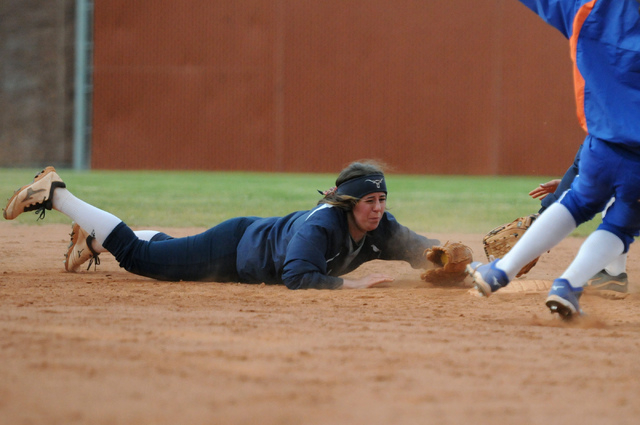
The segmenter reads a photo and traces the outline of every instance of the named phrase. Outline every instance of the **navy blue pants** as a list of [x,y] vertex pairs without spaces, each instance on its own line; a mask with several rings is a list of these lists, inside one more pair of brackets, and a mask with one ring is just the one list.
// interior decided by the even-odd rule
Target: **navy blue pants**
[[239,281],[236,265],[237,247],[248,226],[255,221],[257,217],[241,217],[228,220],[200,234],[181,238],[174,238],[163,233],[154,236],[150,242],[138,239],[130,228],[123,221],[114,229],[102,245],[114,255],[120,266],[131,273],[164,281],[204,281],[235,282]]

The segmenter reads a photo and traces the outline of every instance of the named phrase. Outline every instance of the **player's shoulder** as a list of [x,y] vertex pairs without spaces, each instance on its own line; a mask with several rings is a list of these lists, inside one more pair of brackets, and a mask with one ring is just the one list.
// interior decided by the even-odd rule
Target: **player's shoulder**
[[327,229],[329,231],[343,231],[347,224],[346,211],[329,204],[320,204],[297,219],[297,225],[306,227],[310,226]]
[[308,213],[304,215],[305,221],[326,220],[331,220],[341,216],[345,214],[344,211],[330,204],[321,204],[308,211]]

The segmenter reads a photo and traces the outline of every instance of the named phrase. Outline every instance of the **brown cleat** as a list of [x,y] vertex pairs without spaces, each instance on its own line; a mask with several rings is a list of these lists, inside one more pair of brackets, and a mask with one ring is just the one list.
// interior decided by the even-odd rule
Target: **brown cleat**
[[78,270],[81,265],[88,261],[89,263],[87,270],[95,263],[95,266],[100,265],[99,254],[94,251],[91,244],[94,239],[94,236],[89,234],[77,224],[72,223],[71,241],[66,254],[65,255],[65,269],[70,272],[74,272]]
[[16,191],[9,200],[3,211],[3,215],[5,219],[10,220],[14,219],[24,212],[29,211],[36,211],[40,219],[44,218],[46,210],[52,210],[52,199],[54,190],[59,187],[64,188],[65,184],[56,172],[54,167],[49,166],[36,175],[32,183],[24,186]]
[[628,278],[627,273],[622,273],[617,276],[613,276],[602,270],[590,279],[584,287],[585,293],[590,294],[597,295],[603,298],[610,299],[621,299],[625,298],[629,295],[628,288]]

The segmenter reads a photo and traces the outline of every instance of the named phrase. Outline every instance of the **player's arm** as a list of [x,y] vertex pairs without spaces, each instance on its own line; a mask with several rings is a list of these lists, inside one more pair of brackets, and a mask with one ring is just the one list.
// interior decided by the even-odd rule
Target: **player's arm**
[[391,282],[395,279],[390,276],[382,274],[371,274],[357,280],[343,279],[343,289],[354,289],[367,288],[386,282]]
[[343,286],[343,279],[329,275],[325,253],[327,249],[329,236],[326,229],[313,225],[309,225],[296,233],[288,244],[286,251],[286,257],[283,266],[282,279],[284,284],[290,289],[337,289]]
[[575,0],[518,0],[523,4],[537,14],[547,23],[559,30],[566,38],[570,38],[573,25],[573,20],[575,13]]
[[430,239],[415,232],[399,223],[392,214],[386,212],[380,224],[378,229],[374,232],[376,241],[382,249],[382,255],[379,259],[386,260],[393,260],[406,261],[415,269],[425,268],[430,265],[424,254],[425,250],[441,244],[439,240],[435,239]]

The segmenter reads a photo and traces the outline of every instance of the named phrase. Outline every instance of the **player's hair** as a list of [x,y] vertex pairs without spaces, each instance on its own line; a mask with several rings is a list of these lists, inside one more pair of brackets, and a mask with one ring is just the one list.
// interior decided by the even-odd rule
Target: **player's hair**
[[[383,170],[383,166],[380,162],[372,160],[361,160],[353,162],[343,169],[337,178],[335,182],[336,187],[349,180],[356,178],[373,174],[384,174]],[[347,211],[351,211],[360,199],[349,195],[339,194],[334,190],[329,190],[324,197],[318,201],[318,205],[323,204],[328,204]]]

